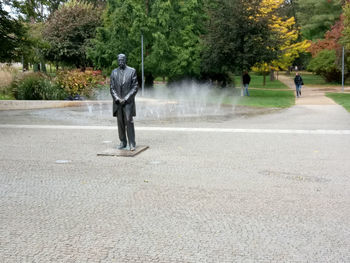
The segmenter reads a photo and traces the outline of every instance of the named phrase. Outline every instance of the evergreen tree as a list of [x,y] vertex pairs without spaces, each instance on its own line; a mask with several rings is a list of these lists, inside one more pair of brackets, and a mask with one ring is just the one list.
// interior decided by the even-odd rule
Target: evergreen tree
[[104,15],[103,27],[98,28],[96,38],[93,42],[93,47],[89,51],[89,56],[94,62],[97,67],[106,69],[109,71],[113,68],[117,67],[117,54],[124,53],[128,56],[128,64],[138,69],[140,74],[141,58],[141,48],[140,37],[142,32],[144,38],[145,70],[146,82],[151,83],[154,77],[159,76],[167,76],[172,79],[174,79],[184,76],[198,76],[199,72],[201,44],[200,46],[200,36],[203,32],[203,27],[205,19],[204,5],[202,0],[192,0],[184,1],[170,0],[166,1],[162,0],[109,0]]
[[334,25],[335,21],[339,19],[341,13],[344,0],[296,0],[297,8],[297,12],[296,12],[298,24],[301,26],[301,30],[302,34],[306,39],[313,40],[322,39],[326,31],[330,30],[331,26]]
[[0,62],[10,62],[13,60],[18,60],[20,56],[20,51],[21,47],[25,44],[23,40],[24,34],[25,36],[26,31],[25,27],[18,21],[10,17],[8,13],[3,8],[0,2]]
[[279,40],[278,32],[274,31],[270,29],[270,14],[264,15],[260,8],[261,0],[213,0],[209,9],[210,19],[208,27],[208,33],[205,38],[206,42],[206,49],[203,55],[203,71],[212,76],[217,75],[225,80],[226,77],[229,72],[235,72],[244,70],[248,70],[257,63],[262,62],[269,62],[277,57]]

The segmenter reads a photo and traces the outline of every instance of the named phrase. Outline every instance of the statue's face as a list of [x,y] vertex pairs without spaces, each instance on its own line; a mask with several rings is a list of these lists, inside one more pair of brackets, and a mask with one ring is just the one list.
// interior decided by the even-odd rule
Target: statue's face
[[120,68],[124,69],[126,65],[126,58],[122,56],[120,57],[118,57],[118,63],[120,67]]

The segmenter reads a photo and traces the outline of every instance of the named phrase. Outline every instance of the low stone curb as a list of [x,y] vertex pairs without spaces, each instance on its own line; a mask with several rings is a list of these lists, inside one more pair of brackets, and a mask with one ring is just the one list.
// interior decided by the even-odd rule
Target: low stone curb
[[18,110],[33,109],[52,108],[73,107],[85,106],[87,105],[111,103],[112,102],[108,100],[100,101],[75,101],[45,100],[1,100],[0,103],[0,110]]
[[[112,104],[112,99],[110,100],[94,100],[76,101],[54,100],[0,100],[0,110],[22,110],[37,109],[52,108],[75,107],[85,106],[89,105],[102,104]],[[156,99],[144,98],[136,98],[136,101],[145,101],[151,103],[176,103],[171,101],[160,102]]]

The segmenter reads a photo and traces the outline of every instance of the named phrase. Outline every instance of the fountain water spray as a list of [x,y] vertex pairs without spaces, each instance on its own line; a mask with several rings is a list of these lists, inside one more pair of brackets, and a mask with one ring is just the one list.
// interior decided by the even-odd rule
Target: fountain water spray
[[[238,100],[240,96],[233,96],[234,92],[232,88],[223,89],[214,87],[208,83],[201,83],[191,80],[172,83],[169,87],[164,84],[157,84],[151,89],[145,89],[144,96],[136,95],[136,111],[137,113],[136,120],[158,120],[196,118],[205,118],[219,116],[223,116],[233,111],[235,102],[232,105],[232,101]],[[102,117],[103,115],[110,116],[112,111],[112,99],[108,88],[97,92],[95,96],[97,100],[94,104],[87,103],[87,108],[89,115],[93,112],[94,114],[98,113]],[[224,101],[230,101],[229,106],[223,106]]]

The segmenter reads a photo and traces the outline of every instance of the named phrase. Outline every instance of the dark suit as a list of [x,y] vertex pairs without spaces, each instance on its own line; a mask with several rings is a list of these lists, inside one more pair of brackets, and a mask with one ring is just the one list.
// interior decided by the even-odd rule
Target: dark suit
[[[135,69],[130,67],[126,66],[124,70],[119,67],[113,70],[111,74],[110,81],[110,90],[113,100],[113,116],[118,118],[118,127],[119,139],[125,146],[127,143],[125,128],[127,130],[127,134],[128,140],[130,145],[135,146],[135,135],[134,128],[133,117],[136,116],[135,97],[138,89],[138,85],[136,71]],[[121,99],[125,100],[124,104],[119,103]]]

